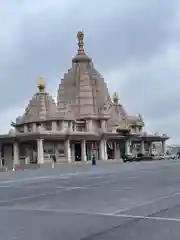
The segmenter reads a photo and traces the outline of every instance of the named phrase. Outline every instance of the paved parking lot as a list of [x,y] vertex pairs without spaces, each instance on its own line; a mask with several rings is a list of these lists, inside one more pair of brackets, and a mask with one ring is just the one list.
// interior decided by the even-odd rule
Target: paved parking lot
[[120,164],[121,163],[103,164],[96,166],[85,165],[77,166],[59,166],[55,169],[40,169],[33,171],[6,173],[0,173],[0,239],[5,240],[33,240],[56,240],[58,239],[67,240],[71,239],[76,240],[105,240],[124,239],[149,240],[156,239],[160,240],[179,239],[180,217],[180,161],[160,161],[158,162],[148,162]]

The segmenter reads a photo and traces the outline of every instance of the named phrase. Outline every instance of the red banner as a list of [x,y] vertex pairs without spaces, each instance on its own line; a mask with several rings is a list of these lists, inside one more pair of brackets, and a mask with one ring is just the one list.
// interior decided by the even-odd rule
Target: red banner
[[96,142],[92,142],[92,150],[96,150],[97,148]]

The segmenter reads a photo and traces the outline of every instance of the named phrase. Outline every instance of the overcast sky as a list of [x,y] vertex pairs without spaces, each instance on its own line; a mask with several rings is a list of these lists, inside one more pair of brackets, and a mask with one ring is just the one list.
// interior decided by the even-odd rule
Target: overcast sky
[[151,132],[167,133],[172,138],[171,142],[180,144],[180,0],[113,0],[109,1],[99,0],[86,1],[82,0],[0,0],[0,113],[0,133],[8,131],[11,120],[15,120],[16,116],[21,115],[29,100],[35,92],[37,80],[40,75],[46,76],[47,89],[55,96],[61,78],[71,65],[71,58],[76,52],[76,32],[81,29],[85,32],[85,49],[89,56],[93,58],[95,66],[105,78],[111,92],[118,90],[121,102],[129,112],[130,115],[138,113],[142,114],[147,124],[147,129]]

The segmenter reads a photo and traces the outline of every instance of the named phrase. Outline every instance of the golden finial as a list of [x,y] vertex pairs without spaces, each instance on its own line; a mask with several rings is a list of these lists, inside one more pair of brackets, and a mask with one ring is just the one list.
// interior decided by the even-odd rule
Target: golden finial
[[114,103],[117,104],[118,104],[119,98],[119,96],[117,92],[114,92],[112,98]]
[[37,86],[39,89],[40,90],[44,90],[45,86],[44,77],[41,76],[38,81]]
[[84,38],[84,34],[83,31],[78,31],[77,35],[78,45],[79,48],[78,51],[82,51],[83,53],[84,49],[84,47],[83,49],[84,45],[84,41],[83,43]]
[[84,35],[83,31],[78,31],[77,36],[77,38],[79,42],[84,40]]

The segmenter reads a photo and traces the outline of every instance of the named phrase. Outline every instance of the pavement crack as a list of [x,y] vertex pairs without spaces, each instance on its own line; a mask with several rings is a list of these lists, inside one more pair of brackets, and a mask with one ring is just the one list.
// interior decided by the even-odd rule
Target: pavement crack
[[80,240],[99,240],[101,236],[102,237],[105,236],[111,232],[112,232],[118,229],[123,228],[129,228],[130,226],[131,225],[136,224],[141,221],[143,220],[141,219],[129,219],[127,220],[126,220],[121,224],[116,225],[112,227],[96,233],[92,234],[87,237],[79,239]]
[[169,211],[170,210],[177,208],[180,208],[180,204],[176,204],[178,205],[175,205],[171,207],[164,208],[158,211],[151,214],[147,215],[147,217],[154,217],[158,214],[161,214]]

